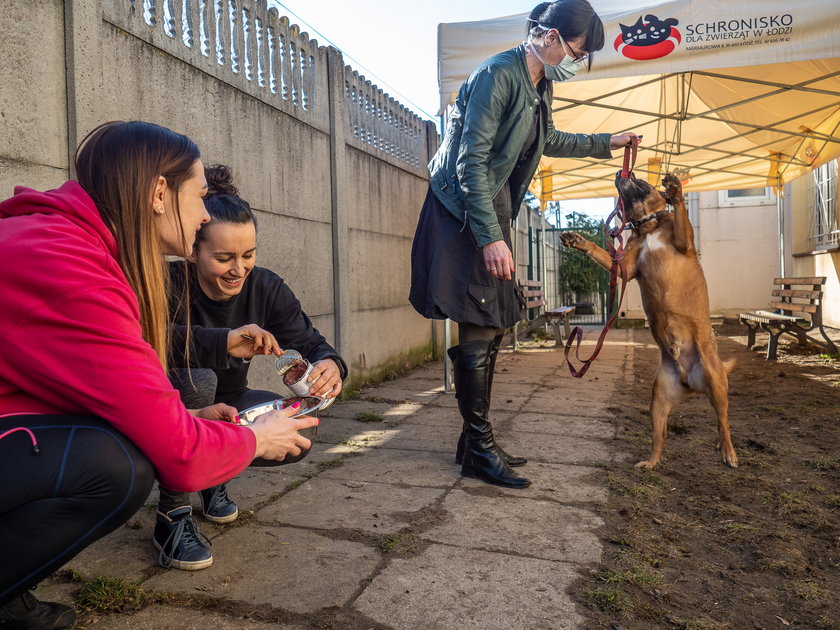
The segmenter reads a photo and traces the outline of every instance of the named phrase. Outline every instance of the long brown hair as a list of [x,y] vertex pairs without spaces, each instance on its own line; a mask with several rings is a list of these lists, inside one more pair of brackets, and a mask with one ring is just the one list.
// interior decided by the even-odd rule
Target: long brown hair
[[[187,137],[155,124],[137,121],[127,122],[116,121],[103,124],[92,131],[79,146],[75,158],[75,168],[78,181],[93,200],[103,219],[114,235],[118,245],[118,261],[139,302],[143,338],[152,346],[165,370],[167,365],[170,320],[167,300],[168,276],[161,247],[161,238],[153,218],[152,199],[158,177],[163,176],[174,195],[177,225],[181,225],[177,192],[184,181],[190,177],[194,163],[201,157],[197,145]],[[186,246],[186,236],[181,228],[181,239]]]

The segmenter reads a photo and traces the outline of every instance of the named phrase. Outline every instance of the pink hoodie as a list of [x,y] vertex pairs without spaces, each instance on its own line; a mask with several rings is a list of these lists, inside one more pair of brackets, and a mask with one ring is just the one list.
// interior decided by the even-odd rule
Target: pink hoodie
[[78,183],[70,180],[57,190],[39,192],[18,186],[13,197],[0,204],[0,258],[2,265],[0,320],[0,432],[16,426],[4,416],[25,413],[91,415],[105,419],[130,439],[151,461],[162,484],[176,491],[197,491],[231,479],[250,463],[257,448],[253,431],[236,425],[194,418],[185,408],[165,375],[154,351],[142,338],[137,299],[117,262],[117,244],[92,201]]

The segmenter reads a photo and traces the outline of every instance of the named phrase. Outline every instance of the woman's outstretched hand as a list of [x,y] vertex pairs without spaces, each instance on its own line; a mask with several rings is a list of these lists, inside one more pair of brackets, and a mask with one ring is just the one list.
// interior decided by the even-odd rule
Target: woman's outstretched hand
[[510,249],[505,242],[500,240],[489,243],[482,248],[485,266],[488,272],[494,277],[500,280],[511,280],[514,272],[514,262]]
[[630,144],[634,138],[638,138],[640,143],[643,136],[631,132],[627,132],[625,133],[619,134],[611,136],[610,141],[610,148],[614,150],[622,148]]
[[217,421],[224,421],[238,423],[238,414],[237,409],[229,405],[222,403],[218,403],[213,405],[198,409],[189,410],[194,416],[205,419]]
[[282,461],[287,456],[298,456],[303,451],[311,448],[311,441],[298,433],[299,430],[315,426],[320,423],[317,418],[308,416],[292,419],[291,416],[300,411],[300,403],[282,410],[270,411],[257,417],[253,423],[247,426],[256,434],[256,448],[254,456],[269,460]]
[[318,396],[328,396],[331,398],[338,396],[342,389],[341,373],[337,362],[330,358],[319,360],[313,364],[313,369],[309,378],[310,390],[311,394]]
[[258,354],[282,356],[284,352],[273,335],[255,324],[248,324],[229,331],[227,344],[228,354],[236,358],[249,359]]

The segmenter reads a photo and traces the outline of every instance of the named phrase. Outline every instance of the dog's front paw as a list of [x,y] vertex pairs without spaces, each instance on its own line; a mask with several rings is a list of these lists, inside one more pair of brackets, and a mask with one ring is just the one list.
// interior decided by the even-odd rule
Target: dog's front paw
[[564,246],[571,247],[581,250],[585,250],[587,241],[579,234],[575,232],[560,232],[560,238]]
[[682,198],[682,186],[680,181],[674,174],[668,173],[663,179],[663,184],[665,187],[665,192],[667,199],[671,202]]
[[657,465],[658,461],[646,460],[635,464],[634,468],[640,468],[648,470],[652,469]]

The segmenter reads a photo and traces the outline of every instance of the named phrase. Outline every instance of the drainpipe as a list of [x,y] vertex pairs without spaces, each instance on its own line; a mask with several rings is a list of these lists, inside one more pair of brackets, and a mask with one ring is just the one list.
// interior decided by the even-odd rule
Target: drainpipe
[[781,175],[777,175],[777,226],[779,234],[779,261],[780,277],[786,277],[785,248],[785,218],[784,213],[785,209],[784,200],[784,190]]

